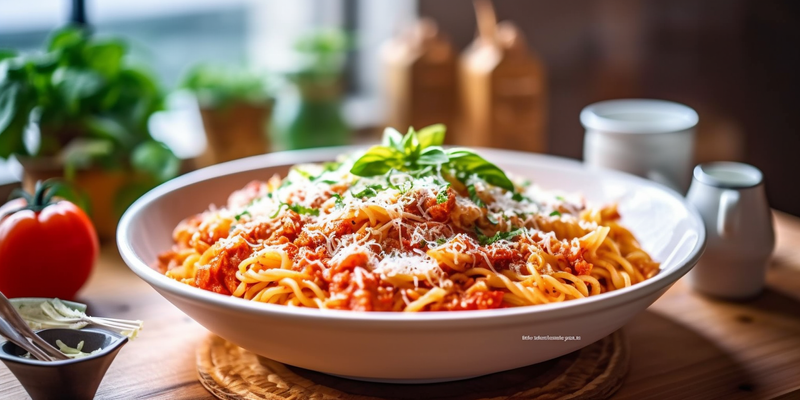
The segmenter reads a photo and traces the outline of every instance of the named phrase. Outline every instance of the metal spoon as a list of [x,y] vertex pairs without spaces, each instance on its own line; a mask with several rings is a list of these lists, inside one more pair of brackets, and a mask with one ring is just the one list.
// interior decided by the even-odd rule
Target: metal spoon
[[50,357],[40,349],[31,343],[23,336],[13,328],[8,323],[5,319],[0,318],[0,333],[10,341],[14,343],[18,346],[27,351],[34,357],[42,361],[52,361],[52,358]]
[[56,360],[66,360],[69,358],[33,332],[28,325],[9,301],[0,291],[0,317],[4,318],[10,327],[17,331],[21,336],[31,340],[35,346],[37,346],[43,350],[45,354]]

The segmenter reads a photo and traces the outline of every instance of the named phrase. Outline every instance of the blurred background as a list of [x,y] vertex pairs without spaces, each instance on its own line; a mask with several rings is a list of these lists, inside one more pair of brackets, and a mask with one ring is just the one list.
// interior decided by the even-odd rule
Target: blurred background
[[[133,198],[154,184],[194,168],[268,151],[377,141],[384,126],[394,126],[400,130],[441,122],[447,124],[450,143],[522,149],[581,159],[584,130],[578,117],[582,108],[596,101],[618,98],[656,98],[684,103],[699,112],[694,161],[735,160],[753,164],[763,170],[772,207],[800,216],[800,186],[797,182],[800,130],[796,121],[800,101],[800,3],[775,0],[670,0],[578,0],[557,2],[541,0],[498,0],[480,5],[461,0],[168,0],[0,0],[0,48],[26,54],[50,53],[58,67],[48,67],[40,58],[31,62],[37,71],[47,70],[56,92],[76,107],[74,113],[49,119],[47,110],[26,116],[41,127],[24,127],[24,143],[0,152],[8,160],[0,168],[0,180],[8,189],[21,179],[67,174],[84,188],[99,184],[84,182],[80,170],[149,172],[148,180],[123,178],[114,191],[93,196],[118,198],[115,206],[94,206],[95,213],[107,212],[111,221]],[[128,122],[142,107],[114,105],[127,69],[140,72],[158,88],[158,96],[142,117],[148,122],[139,134]],[[92,56],[109,53],[108,41],[119,44],[121,72],[94,66]],[[75,87],[58,82],[65,66],[101,77],[97,82]],[[21,104],[23,91],[7,81],[0,91],[0,123],[4,104]],[[86,37],[53,36],[70,21],[86,28]],[[49,134],[59,140],[53,152],[42,152]],[[0,124],[0,139],[15,134]],[[54,159],[56,166],[41,167],[41,159]],[[102,160],[121,157],[127,161],[112,165]],[[88,139],[72,147],[75,137]]]

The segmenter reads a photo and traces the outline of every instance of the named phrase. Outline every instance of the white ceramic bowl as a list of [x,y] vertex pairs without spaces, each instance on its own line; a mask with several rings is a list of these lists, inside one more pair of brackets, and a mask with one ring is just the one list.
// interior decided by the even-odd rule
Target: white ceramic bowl
[[[588,168],[576,161],[518,152],[480,149],[482,155],[512,173],[527,177],[543,187],[583,193],[588,200],[599,203],[617,201],[624,225],[632,230],[646,250],[662,264],[662,271],[654,278],[628,288],[590,298],[545,305],[495,310],[421,313],[354,312],[297,308],[251,302],[198,289],[167,278],[150,267],[158,254],[170,248],[172,230],[182,218],[207,209],[210,204],[225,204],[228,194],[255,179],[265,180],[276,173],[285,174],[289,166],[298,163],[326,161],[353,148],[329,148],[276,153],[239,160],[192,172],[159,186],[135,202],[123,216],[118,229],[118,245],[122,256],[131,269],[173,304],[212,332],[250,351],[290,365],[357,379],[399,382],[426,382],[455,380],[517,368],[561,356],[586,346],[618,329],[653,302],[695,265],[705,245],[705,229],[697,211],[678,194],[656,183],[615,171]],[[579,340],[523,340],[523,336],[548,336],[579,336]]]

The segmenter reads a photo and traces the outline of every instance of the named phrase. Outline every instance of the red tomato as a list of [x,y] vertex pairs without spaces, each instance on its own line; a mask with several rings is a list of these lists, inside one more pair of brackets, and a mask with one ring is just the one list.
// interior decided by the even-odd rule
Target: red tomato
[[[63,299],[72,299],[88,278],[98,255],[99,246],[95,229],[87,216],[79,207],[67,201],[55,201],[48,204],[29,205],[25,199],[21,198],[10,201],[0,208],[0,291],[8,297],[57,297]],[[41,199],[42,195],[33,197]]]

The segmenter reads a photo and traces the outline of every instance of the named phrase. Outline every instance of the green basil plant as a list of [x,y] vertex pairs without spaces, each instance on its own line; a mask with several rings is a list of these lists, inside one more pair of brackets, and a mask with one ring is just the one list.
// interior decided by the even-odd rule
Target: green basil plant
[[[137,188],[124,188],[129,192],[141,192],[178,174],[179,162],[169,148],[149,135],[148,122],[151,115],[163,107],[163,95],[154,77],[144,69],[130,64],[126,58],[129,49],[124,41],[114,38],[100,38],[81,28],[67,27],[55,31],[50,37],[43,51],[22,55],[10,50],[0,50],[0,158],[53,158],[64,168],[66,178],[71,179],[77,170],[88,168],[130,171],[138,177]],[[38,127],[39,134],[38,147],[33,149],[25,144],[25,132],[31,127]]]

